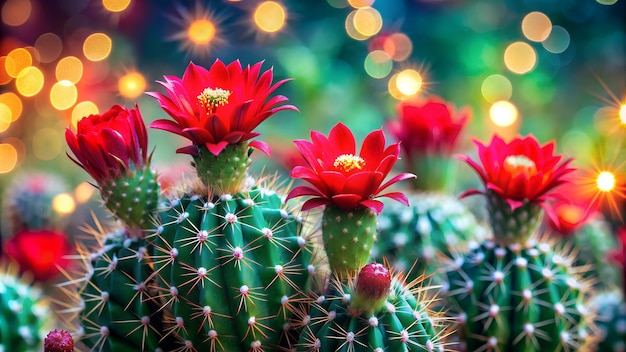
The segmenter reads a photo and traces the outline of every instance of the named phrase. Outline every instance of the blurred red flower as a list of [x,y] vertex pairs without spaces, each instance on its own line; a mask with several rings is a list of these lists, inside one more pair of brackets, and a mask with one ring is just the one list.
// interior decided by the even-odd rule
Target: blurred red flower
[[18,264],[21,273],[30,272],[36,281],[47,281],[55,276],[60,272],[57,266],[64,268],[69,265],[69,260],[65,256],[72,253],[73,249],[64,234],[49,230],[38,230],[34,231],[26,230],[18,233],[8,241],[6,249],[7,256]]

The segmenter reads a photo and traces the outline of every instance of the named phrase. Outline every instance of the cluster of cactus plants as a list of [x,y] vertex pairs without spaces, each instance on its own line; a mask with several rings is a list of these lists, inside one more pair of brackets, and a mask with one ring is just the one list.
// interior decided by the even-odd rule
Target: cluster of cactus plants
[[[466,191],[485,195],[490,231],[440,182],[449,165],[456,140],[467,119],[466,113],[453,122],[451,108],[441,101],[428,101],[423,107],[402,104],[405,123],[391,128],[399,142],[387,146],[382,128],[366,135],[359,152],[353,132],[340,122],[326,135],[312,130],[310,139],[293,142],[304,160],[291,170],[291,178],[305,182],[286,192],[274,177],[255,177],[248,172],[254,149],[270,155],[269,145],[257,139],[256,126],[280,110],[296,110],[283,95],[270,96],[288,79],[273,83],[273,70],[261,71],[262,62],[243,68],[238,61],[227,64],[217,60],[209,69],[190,63],[182,78],[167,75],[162,83],[167,93],[148,92],[172,119],[156,119],[151,127],[183,136],[192,142],[176,151],[191,156],[196,174],[168,182],[167,192],[162,192],[147,149],[147,134],[138,106],[130,110],[117,105],[102,115],[92,115],[79,121],[76,133],[68,128],[66,138],[75,162],[92,176],[117,224],[92,230],[97,239],[95,248],[78,248],[85,272],[73,274],[65,292],[74,288],[78,302],[72,309],[81,327],[72,333],[84,348],[94,351],[377,351],[575,351],[594,344],[595,307],[589,303],[592,280],[567,252],[558,250],[540,238],[539,223],[572,168],[554,153],[554,144],[540,145],[534,137],[517,138],[508,143],[496,136],[488,146],[477,142],[482,166],[467,156],[459,157],[476,170],[487,189]],[[419,190],[398,191],[396,183],[417,177],[411,172],[392,173],[403,147],[408,160],[407,171],[436,175]],[[424,286],[423,276],[438,275],[438,286]],[[411,139],[427,130],[422,141]],[[423,121],[438,121],[436,128]],[[307,196],[303,204],[293,199]],[[321,206],[321,212],[308,212]]]

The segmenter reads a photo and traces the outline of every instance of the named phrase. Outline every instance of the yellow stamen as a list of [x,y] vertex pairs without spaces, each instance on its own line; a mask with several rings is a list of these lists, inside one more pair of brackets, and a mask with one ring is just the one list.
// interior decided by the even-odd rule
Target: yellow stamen
[[333,164],[335,168],[342,172],[347,173],[351,171],[356,169],[361,170],[366,164],[364,159],[358,156],[351,154],[342,154],[336,158]]
[[228,103],[228,99],[232,92],[231,91],[219,88],[211,89],[213,88],[205,88],[200,95],[197,96],[197,98],[202,107],[206,109],[207,113],[214,113],[216,108],[220,106],[226,105]]
[[512,178],[524,173],[527,177],[537,174],[537,170],[535,162],[526,156],[522,155],[509,155],[504,161],[504,169],[512,175]]

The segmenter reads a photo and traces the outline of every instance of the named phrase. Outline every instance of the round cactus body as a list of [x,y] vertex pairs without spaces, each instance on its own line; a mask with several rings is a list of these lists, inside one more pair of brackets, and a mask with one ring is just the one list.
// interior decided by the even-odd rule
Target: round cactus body
[[626,351],[626,302],[624,302],[622,293],[617,290],[597,294],[590,304],[597,310],[598,316],[595,322],[598,329],[597,340],[597,351],[616,352],[621,352]]
[[311,240],[300,235],[303,221],[285,211],[283,199],[274,192],[254,186],[250,190],[214,197],[187,195],[169,202],[169,209],[160,215],[162,223],[154,237],[149,237],[155,244],[154,263],[160,278],[161,294],[173,315],[170,322],[172,326],[165,332],[181,337],[185,348],[212,351],[274,351],[285,338],[289,329],[290,313],[302,298],[310,283],[310,274],[316,270],[311,261],[312,255]]
[[53,198],[66,190],[67,186],[61,178],[50,174],[32,173],[16,178],[14,182],[8,187],[3,199],[2,218],[0,222],[3,226],[2,231],[6,237],[10,237],[18,232],[28,230],[52,230],[62,228],[61,220],[62,216],[53,209]]
[[3,267],[0,271],[0,351],[16,351],[35,352],[43,350],[43,340],[53,323],[53,317],[47,300],[42,295],[41,291],[34,287],[23,282],[16,276],[12,274],[13,271]]
[[155,289],[152,280],[153,274],[148,257],[145,240],[130,238],[123,230],[107,234],[103,246],[91,256],[92,261],[87,263],[88,267],[87,273],[89,281],[79,291],[83,307],[80,317],[82,329],[80,336],[82,342],[92,351],[157,351],[163,330],[161,304],[150,293]]
[[423,274],[430,275],[435,274],[440,266],[438,257],[442,254],[447,255],[460,250],[470,242],[480,243],[487,238],[488,232],[486,228],[478,223],[474,215],[457,198],[442,193],[423,192],[409,194],[409,207],[393,202],[387,202],[383,211],[378,218],[378,229],[377,240],[372,251],[372,256],[379,261],[385,258],[400,272],[408,274],[407,282],[415,279]]
[[588,341],[594,315],[588,304],[590,285],[580,275],[580,269],[572,266],[573,259],[566,254],[555,252],[553,244],[536,242],[529,240],[526,245],[512,244],[507,246],[486,242],[475,248],[468,254],[455,257],[446,266],[447,282],[444,287],[453,311],[458,312],[458,319],[461,324],[460,333],[468,351],[579,351]]
[[440,321],[428,308],[418,291],[409,287],[395,276],[391,281],[387,297],[379,308],[369,312],[361,309],[355,309],[352,304],[355,298],[356,285],[350,280],[341,281],[334,277],[325,295],[317,296],[310,306],[310,310],[301,313],[298,322],[303,328],[296,351],[319,352],[352,351],[356,352],[365,351],[381,352],[386,351],[444,351],[444,345],[440,338],[443,334]]

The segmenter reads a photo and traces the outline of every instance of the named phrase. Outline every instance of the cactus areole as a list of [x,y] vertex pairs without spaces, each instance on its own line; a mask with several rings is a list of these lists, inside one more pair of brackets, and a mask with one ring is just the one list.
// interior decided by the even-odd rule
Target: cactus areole
[[296,166],[291,173],[291,177],[303,179],[312,186],[298,186],[289,193],[287,199],[302,196],[313,196],[302,205],[302,210],[308,210],[320,206],[326,206],[322,221],[322,230],[325,248],[329,258],[331,270],[341,277],[348,278],[354,276],[362,266],[368,262],[376,231],[376,216],[382,211],[384,204],[377,197],[387,197],[408,205],[407,197],[401,192],[381,193],[396,182],[416,177],[411,173],[402,173],[383,183],[399,156],[400,148],[398,143],[385,147],[385,138],[382,130],[376,130],[366,136],[359,154],[357,154],[355,138],[351,130],[340,122],[330,130],[328,137],[317,131],[311,131],[311,141],[298,140],[293,143],[306,161],[307,166]]
[[486,146],[479,142],[475,141],[482,166],[467,156],[458,157],[466,162],[477,172],[486,188],[485,192],[474,189],[465,192],[462,196],[477,194],[486,195],[488,211],[496,242],[503,245],[519,243],[523,244],[538,228],[542,215],[542,209],[546,210],[547,216],[554,216],[552,210],[546,206],[546,200],[560,197],[553,189],[566,182],[565,176],[575,169],[568,167],[571,159],[560,163],[562,156],[554,155],[554,142],[541,146],[533,136],[517,138],[508,143],[495,135],[490,144]]

